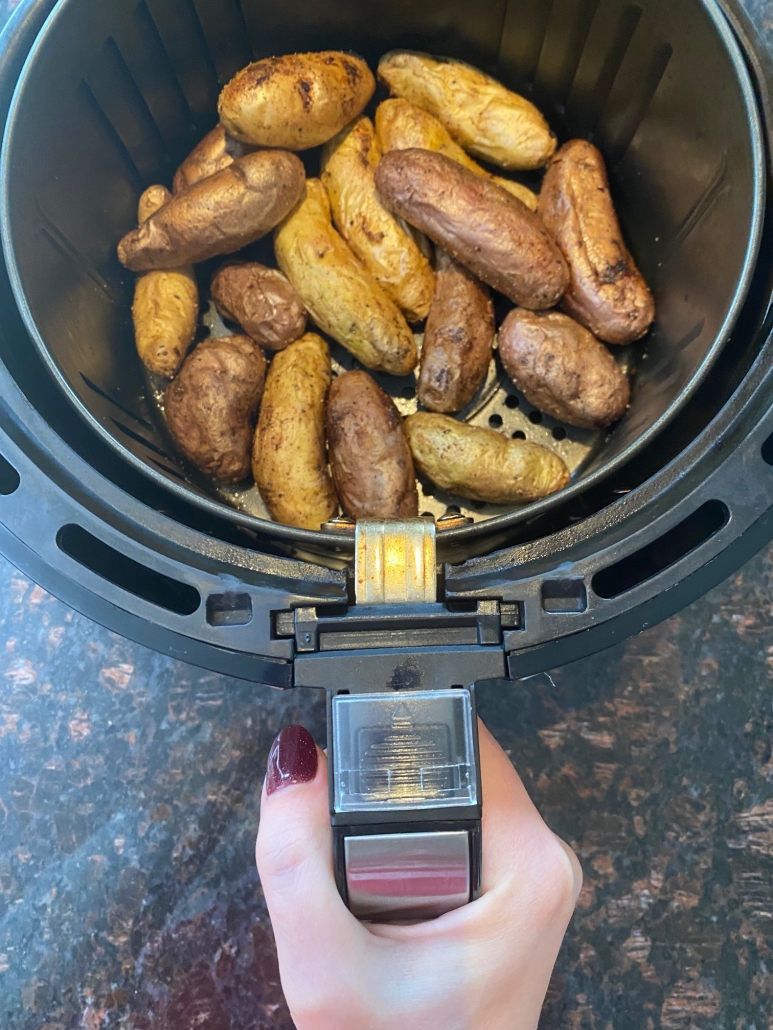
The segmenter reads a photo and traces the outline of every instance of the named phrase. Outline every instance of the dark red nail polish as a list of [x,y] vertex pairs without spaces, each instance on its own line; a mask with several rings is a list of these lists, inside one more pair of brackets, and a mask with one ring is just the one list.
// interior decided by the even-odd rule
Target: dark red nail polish
[[266,794],[271,795],[281,788],[293,784],[309,782],[315,778],[318,761],[316,747],[311,734],[303,727],[296,724],[283,728],[275,739],[269,752],[266,782]]

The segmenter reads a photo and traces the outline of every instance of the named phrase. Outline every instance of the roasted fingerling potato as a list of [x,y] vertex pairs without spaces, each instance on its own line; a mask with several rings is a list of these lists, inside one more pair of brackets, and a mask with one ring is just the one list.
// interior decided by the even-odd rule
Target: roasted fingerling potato
[[239,72],[221,91],[218,106],[221,123],[231,136],[246,144],[300,151],[323,144],[333,137],[362,112],[375,91],[375,80],[365,61],[356,56],[336,51],[325,51],[266,58],[251,64]]
[[539,215],[556,240],[570,268],[571,281],[562,303],[564,310],[606,343],[624,345],[642,338],[648,331],[655,317],[655,304],[652,294],[625,243],[611,196],[604,160],[599,150],[586,140],[575,140],[566,144],[555,156],[546,174],[539,200]]
[[205,474],[222,483],[238,483],[249,476],[251,449],[256,414],[264,387],[266,361],[261,349],[248,336],[208,338],[199,344],[185,362],[180,372],[167,388],[164,396],[167,424],[182,453]]
[[442,123],[427,111],[401,98],[392,98],[381,103],[376,111],[375,126],[382,151],[387,154],[390,150],[425,149],[441,153],[474,172],[489,179],[521,200],[533,211],[537,210],[538,196],[531,190],[522,184],[500,177],[492,175],[474,161],[453,139]]
[[494,308],[489,290],[470,272],[455,261],[445,250],[438,248],[436,256],[436,285],[434,297],[425,329],[420,360],[420,373],[418,381],[418,399],[423,406],[432,411],[446,413],[458,412],[468,405],[485,379],[491,361],[495,334]]
[[255,262],[227,264],[215,274],[211,284],[211,294],[218,310],[223,317],[240,325],[244,332],[262,346],[273,351],[281,350],[304,334],[306,327],[306,311],[290,282],[280,271]]
[[347,349],[367,368],[407,376],[415,367],[419,359],[415,339],[397,305],[391,300],[357,258],[333,226],[327,194],[321,180],[311,179],[306,182],[306,195],[274,233],[275,254],[280,268],[292,284],[308,312],[318,327]]
[[326,416],[327,436],[333,480],[344,512],[353,519],[411,518],[418,515],[418,496],[413,463],[402,419],[392,400],[365,371],[351,371],[334,378],[330,391]]
[[544,447],[527,441],[513,440],[494,430],[460,422],[446,415],[429,412],[420,412],[406,418],[405,427],[416,468],[425,476],[442,489],[469,499],[501,504],[523,504],[544,498],[567,486],[570,477],[567,467],[560,457]]
[[521,306],[534,309],[548,309],[558,302],[568,286],[569,271],[558,247],[536,214],[513,195],[442,154],[420,149],[410,149],[386,153],[376,169],[375,179],[379,195],[387,207],[423,232],[482,280]]
[[282,524],[315,531],[338,512],[339,505],[328,468],[325,435],[325,405],[332,377],[329,349],[324,340],[314,333],[308,333],[274,356],[269,369],[253,446],[252,463],[255,482],[272,518]]
[[373,124],[369,118],[361,117],[346,128],[325,146],[323,151],[321,179],[328,194],[334,224],[355,255],[412,323],[427,317],[434,290],[434,275],[430,264],[410,234],[383,205],[377,195],[374,174],[382,155]]
[[626,411],[630,398],[630,388],[627,377],[608,350],[586,329],[568,316],[556,311],[539,313],[515,308],[506,318],[499,332],[499,354],[506,373],[529,401],[541,411],[569,425],[591,429],[603,428],[619,420]]
[[178,168],[173,181],[173,193],[177,194],[186,190],[199,181],[231,165],[233,161],[251,152],[251,148],[230,137],[222,125],[218,125],[204,137]]
[[200,181],[184,192],[172,198],[139,228],[126,235],[119,244],[118,255],[122,264],[134,271],[161,269],[199,262],[215,256],[230,254],[267,234],[284,218],[302,196],[305,178],[304,166],[298,157],[285,151],[265,150],[253,153],[235,161],[228,167]]
[[478,157],[510,170],[525,170],[543,167],[556,150],[556,138],[540,111],[526,99],[508,90],[499,82],[470,65],[460,61],[407,50],[395,50],[383,56],[379,62],[378,75],[392,93],[424,109],[441,121],[453,137],[464,149]]
[[[139,357],[151,372],[165,378],[171,378],[177,373],[194,338],[199,312],[199,296],[195,270],[189,265],[171,269],[150,271],[138,276],[135,286],[132,313],[136,345]],[[141,195],[138,206],[138,223],[142,224],[172,198],[167,188],[161,185],[152,185]]]

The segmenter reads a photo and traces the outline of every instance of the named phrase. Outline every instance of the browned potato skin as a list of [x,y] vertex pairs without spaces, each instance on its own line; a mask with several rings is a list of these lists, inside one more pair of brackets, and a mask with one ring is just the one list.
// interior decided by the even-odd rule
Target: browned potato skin
[[569,472],[561,458],[544,447],[525,441],[511,439],[493,430],[460,422],[446,415],[427,412],[420,412],[406,418],[405,427],[416,467],[426,476],[443,489],[469,499],[502,504],[520,504],[542,499],[563,488],[569,481]]
[[233,252],[265,235],[285,217],[303,194],[305,175],[303,165],[297,156],[286,152],[266,150],[250,154],[217,173],[202,180],[185,192],[174,197],[137,229],[125,236],[117,249],[122,264],[134,271],[174,267]]
[[211,293],[218,310],[223,317],[238,323],[247,334],[260,345],[273,351],[281,350],[304,334],[306,327],[306,312],[294,288],[281,272],[254,262],[227,265],[219,270],[212,280]]
[[434,290],[434,276],[430,264],[409,232],[382,204],[376,192],[374,174],[382,155],[373,124],[369,118],[361,117],[345,129],[326,145],[323,151],[321,179],[327,191],[334,223],[354,253],[411,322],[421,321],[427,317]]
[[436,257],[436,286],[434,299],[425,328],[418,385],[418,402],[431,411],[449,413],[460,411],[470,402],[484,380],[491,360],[495,330],[494,306],[489,291],[475,276],[456,262],[445,250],[439,248]]
[[251,152],[251,148],[229,137],[222,125],[218,125],[205,136],[182,163],[175,174],[173,182],[173,193],[177,194],[183,192],[199,181],[231,165],[233,161]]
[[[149,370],[160,377],[171,378],[176,374],[195,335],[199,309],[198,286],[193,266],[183,266],[175,269],[150,271],[138,276],[135,287],[132,311],[136,345],[139,356]],[[138,220],[140,225],[172,198],[167,188],[161,185],[153,185],[144,191],[138,203]]]
[[630,387],[626,376],[607,349],[585,328],[569,317],[556,311],[540,313],[516,309],[509,313],[500,329],[499,352],[505,371],[530,402],[542,411],[570,425],[592,429],[603,428],[619,420],[626,411],[630,398]]
[[544,309],[554,306],[566,290],[569,280],[568,268],[558,248],[538,217],[514,196],[442,154],[418,149],[386,153],[376,171],[376,183],[380,196],[389,208],[427,235],[482,280],[521,306],[533,309]]
[[247,336],[208,338],[202,342],[186,360],[179,374],[167,388],[165,394],[165,408],[167,423],[174,439],[186,457],[204,473],[222,483],[235,483],[247,478],[250,470],[250,454],[255,418],[264,386],[266,361],[261,349]]
[[335,51],[325,51],[267,58],[251,64],[239,72],[221,91],[218,107],[221,123],[235,139],[248,144],[298,151],[321,145],[338,133],[365,108],[375,89],[375,80],[365,61],[356,56]]
[[338,512],[338,501],[328,469],[325,438],[325,404],[332,376],[328,346],[322,338],[313,333],[309,333],[275,356],[270,366],[253,447],[252,467],[255,481],[272,518],[279,523],[305,529],[316,530]]
[[430,150],[441,153],[474,172],[494,182],[523,201],[531,210],[536,211],[538,204],[538,196],[526,186],[504,178],[492,175],[472,159],[453,139],[443,124],[427,111],[401,98],[392,98],[381,103],[376,111],[375,124],[380,145],[383,152],[416,148]]
[[330,460],[334,483],[344,511],[350,518],[407,518],[418,516],[418,497],[413,462],[400,415],[392,400],[365,371],[351,371],[338,376],[332,383],[329,396],[326,422]]
[[644,337],[655,318],[654,299],[625,244],[611,197],[604,160],[597,148],[582,139],[566,143],[555,156],[546,174],[539,200],[539,215],[557,241],[569,265],[572,279],[562,305],[566,312],[583,324],[599,339],[612,344],[627,344]]

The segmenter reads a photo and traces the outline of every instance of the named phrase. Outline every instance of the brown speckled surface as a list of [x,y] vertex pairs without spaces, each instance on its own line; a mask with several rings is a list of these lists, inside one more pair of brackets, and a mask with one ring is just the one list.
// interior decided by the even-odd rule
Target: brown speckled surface
[[[283,1030],[292,1026],[279,987],[272,937],[252,857],[267,748],[280,725],[298,720],[323,740],[323,700],[312,693],[285,694],[196,670],[121,639],[66,608],[0,559],[0,1026],[5,1030]],[[503,683],[479,691],[481,712],[512,758],[552,828],[577,846],[587,879],[551,985],[541,1026],[553,1030],[773,1030],[773,548],[681,615],[602,655],[517,685]],[[748,8],[773,44],[773,2],[749,0]],[[0,21],[14,3],[0,0]]]

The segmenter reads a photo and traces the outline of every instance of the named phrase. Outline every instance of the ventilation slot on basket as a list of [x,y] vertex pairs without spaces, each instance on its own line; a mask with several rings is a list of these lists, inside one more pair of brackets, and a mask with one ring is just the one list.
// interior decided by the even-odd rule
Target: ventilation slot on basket
[[206,604],[206,614],[207,622],[212,626],[241,626],[249,624],[253,618],[252,602],[249,594],[233,592],[213,594],[208,596]]
[[70,524],[60,528],[56,539],[58,547],[72,559],[114,585],[157,606],[181,615],[192,615],[199,608],[201,599],[198,591],[193,587],[150,569],[111,547],[78,525]]
[[[645,117],[673,55],[673,47],[667,42],[657,47],[650,64],[637,83],[635,94],[626,98],[624,109],[614,120],[614,126],[611,132],[605,131],[604,135],[608,137],[608,143],[604,148],[608,167],[613,168],[625,154]],[[607,111],[602,119],[607,120]]]
[[537,81],[541,89],[548,91],[554,102],[565,103],[578,68],[598,6],[599,0],[555,0],[552,8],[550,22],[538,66]]
[[671,566],[711,538],[726,524],[729,518],[728,508],[721,501],[713,500],[705,503],[692,514],[657,540],[617,563],[597,573],[592,579],[592,588],[598,596],[607,599],[614,598],[650,579]]
[[225,84],[242,68],[252,61],[252,53],[249,46],[247,30],[241,9],[235,0],[193,0],[197,15],[221,84]]
[[0,495],[7,496],[13,494],[18,488],[20,484],[20,476],[16,469],[0,454]]
[[149,11],[190,110],[201,125],[211,123],[219,92],[216,74],[209,55],[201,26],[191,0],[147,0]]

